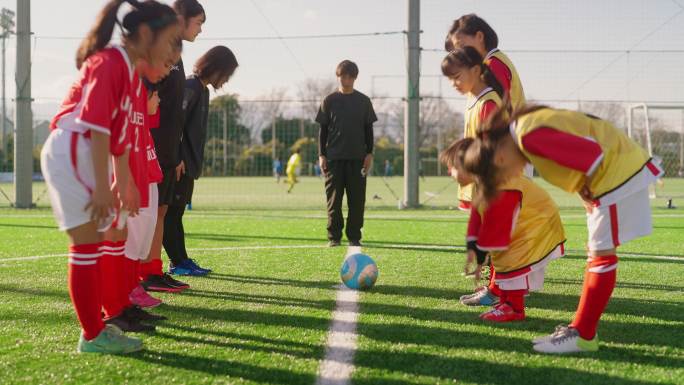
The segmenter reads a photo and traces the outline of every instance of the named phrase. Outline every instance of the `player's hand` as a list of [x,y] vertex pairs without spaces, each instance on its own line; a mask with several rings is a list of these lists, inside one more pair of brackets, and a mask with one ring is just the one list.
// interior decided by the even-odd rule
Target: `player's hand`
[[476,259],[476,254],[474,250],[468,250],[466,254],[466,260],[464,266],[464,275],[466,276],[470,276],[474,274],[475,267],[477,266]]
[[184,161],[181,160],[181,161],[177,167],[176,168],[176,181],[179,181],[182,175],[184,175],[186,171]]
[[328,170],[328,165],[326,156],[319,156],[319,165],[323,173],[323,174],[327,174]]
[[159,96],[158,95],[158,91],[154,91],[150,97],[149,96],[148,105],[148,115],[155,115],[157,112],[159,106],[160,100]]
[[473,275],[473,279],[475,287],[476,288],[478,288],[480,283],[483,265],[477,265]]
[[373,158],[373,155],[371,154],[367,154],[364,159],[363,164],[364,174],[368,176],[369,172],[372,162]]
[[128,211],[128,217],[134,217],[139,214],[140,204],[140,194],[137,188],[132,181],[126,189],[120,189],[119,195],[119,199],[121,203],[120,209]]
[[90,210],[90,218],[97,223],[98,227],[106,221],[111,212],[115,210],[115,198],[111,191],[105,187],[106,188],[96,188],[94,192],[92,193],[90,201],[83,209],[86,211]]

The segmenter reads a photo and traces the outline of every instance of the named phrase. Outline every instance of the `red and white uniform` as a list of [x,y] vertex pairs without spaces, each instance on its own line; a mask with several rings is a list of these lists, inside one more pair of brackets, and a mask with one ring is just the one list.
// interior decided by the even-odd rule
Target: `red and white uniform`
[[[139,135],[139,140],[134,147],[135,151],[131,151],[131,165],[133,174],[139,173],[136,179],[141,184],[136,183],[140,191],[141,197],[141,208],[137,216],[126,220],[129,230],[125,250],[126,257],[133,260],[144,260],[148,256],[153,238],[157,220],[158,208],[158,192],[157,185],[162,179],[162,173],[155,153],[153,140],[150,133],[150,128],[155,127],[153,116],[147,115],[147,107],[148,97],[147,91],[142,81],[138,81],[138,86],[135,91],[133,106],[134,110],[133,116],[136,116],[136,125]],[[133,168],[133,154],[135,154],[135,172]],[[138,125],[138,118],[142,124]]]
[[41,168],[47,184],[54,214],[60,230],[68,230],[90,222],[90,212],[83,209],[90,201],[92,192],[95,188],[95,171],[93,167],[90,137],[93,130],[110,136],[109,154],[119,156],[132,146],[129,125],[131,107],[130,86],[135,72],[123,47],[114,46],[102,50],[94,54],[83,63],[78,80],[74,83],[50,125],[51,132],[41,152]]

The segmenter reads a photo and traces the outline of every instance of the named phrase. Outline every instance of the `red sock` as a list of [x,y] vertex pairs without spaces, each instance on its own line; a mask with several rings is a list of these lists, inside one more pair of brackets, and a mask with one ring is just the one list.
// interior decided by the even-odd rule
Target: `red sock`
[[148,262],[140,264],[141,272],[141,279],[145,280],[151,275],[163,275],[162,267],[162,263],[161,259],[154,259]]
[[127,257],[124,260],[125,286],[126,291],[129,295],[132,290],[138,286],[139,282],[139,260],[134,260]]
[[599,320],[608,303],[615,285],[618,259],[616,255],[596,257],[590,259],[587,265],[582,293],[576,314],[571,326],[577,329],[581,337],[584,339],[590,340],[594,338]]
[[104,328],[104,324],[101,317],[101,305],[99,267],[98,258],[100,254],[100,243],[94,244],[70,245],[69,250],[68,281],[69,293],[80,323],[82,327],[84,336],[86,340],[91,340],[97,337]]
[[100,270],[102,286],[102,305],[106,318],[111,318],[120,315],[124,309],[126,304],[122,298],[122,285],[124,284],[123,257],[125,246],[125,242],[120,242],[104,241],[102,249],[101,266]]
[[513,309],[515,311],[519,313],[524,313],[524,296],[527,292],[527,290],[501,290],[501,294],[500,303],[508,303]]
[[501,297],[502,296],[502,292],[498,285],[496,284],[495,279],[496,274],[495,271],[493,264],[490,264],[490,282],[488,287],[491,294]]

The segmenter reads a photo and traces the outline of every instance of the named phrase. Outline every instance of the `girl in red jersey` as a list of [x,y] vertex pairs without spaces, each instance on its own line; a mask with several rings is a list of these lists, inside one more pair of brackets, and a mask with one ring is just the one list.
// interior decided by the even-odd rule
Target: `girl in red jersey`
[[[128,179],[130,171],[127,162],[132,144],[130,130],[132,81],[135,75],[155,66],[169,54],[172,42],[177,34],[178,17],[171,8],[155,1],[126,1],[134,7],[123,19],[123,43],[119,46],[107,46],[111,38],[122,0],[110,0],[100,13],[94,26],[80,45],[75,59],[80,70],[79,80],[73,84],[58,113],[50,124],[51,132],[41,152],[41,163],[56,220],[61,230],[66,231],[70,241],[68,282],[70,295],[83,330],[77,348],[79,352],[94,352],[116,354],[133,352],[142,349],[141,340],[124,336],[116,326],[104,324],[100,313],[102,305],[100,285],[99,260],[103,237],[102,233],[112,221],[112,215],[124,209],[134,214],[137,210],[136,193]],[[110,161],[114,166],[114,184],[110,186]]]

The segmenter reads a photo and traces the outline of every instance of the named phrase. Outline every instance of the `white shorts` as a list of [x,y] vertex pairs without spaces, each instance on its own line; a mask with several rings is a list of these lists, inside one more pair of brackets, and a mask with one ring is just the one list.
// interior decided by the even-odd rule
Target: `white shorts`
[[131,217],[127,218],[128,236],[125,247],[125,253],[126,257],[132,260],[142,260],[146,259],[150,251],[155,231],[158,213],[158,190],[156,182],[149,184],[149,206],[139,209],[139,214],[135,217]]
[[537,263],[526,268],[509,274],[503,273],[504,274],[496,273],[495,277],[495,281],[501,290],[517,290],[542,291],[543,287],[546,266],[553,260],[560,258],[564,255],[564,245],[560,244],[549,255]]
[[[50,134],[41,151],[41,169],[47,185],[54,216],[60,230],[65,231],[91,222],[91,213],[83,208],[91,201],[91,194],[95,187],[95,179],[91,153],[90,140],[80,134],[59,129],[55,129]],[[113,214],[107,222],[98,231],[105,231],[110,225],[114,218]]]
[[652,223],[648,187],[644,188],[611,204],[593,207],[591,212],[587,213],[588,239],[588,247],[590,251],[599,251],[612,249],[633,239],[651,234],[652,230]]

